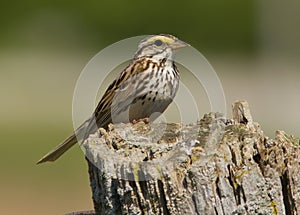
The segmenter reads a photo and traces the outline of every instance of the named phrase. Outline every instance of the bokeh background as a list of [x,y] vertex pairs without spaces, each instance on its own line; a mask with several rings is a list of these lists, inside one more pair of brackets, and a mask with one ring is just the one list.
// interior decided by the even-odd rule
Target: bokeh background
[[249,102],[254,120],[259,122],[268,136],[273,137],[276,129],[280,129],[296,136],[300,135],[298,127],[300,123],[300,70],[300,30],[299,26],[300,14],[300,1],[294,0],[282,1],[278,0],[250,1],[231,0],[227,1],[136,1],[48,1],[27,0],[0,2],[0,92],[1,100],[0,123],[1,140],[0,147],[0,208],[1,214],[64,214],[69,212],[92,209],[92,204],[86,164],[81,150],[77,146],[56,163],[37,166],[34,164],[41,156],[72,132],[72,97],[76,81],[87,62],[99,51],[110,44],[128,37],[147,34],[170,33],[189,43],[202,52],[212,65],[219,76],[225,92],[229,116],[231,103],[238,99],[245,99]]

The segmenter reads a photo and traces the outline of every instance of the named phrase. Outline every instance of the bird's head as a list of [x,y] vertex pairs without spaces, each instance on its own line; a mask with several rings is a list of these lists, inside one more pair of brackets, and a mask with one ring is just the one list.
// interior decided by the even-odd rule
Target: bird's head
[[173,52],[173,50],[179,49],[190,45],[186,43],[171,35],[166,34],[162,34],[160,35],[156,35],[148,37],[144,39],[139,43],[137,53],[136,51],[135,58],[144,57],[149,57],[168,58],[172,58]]

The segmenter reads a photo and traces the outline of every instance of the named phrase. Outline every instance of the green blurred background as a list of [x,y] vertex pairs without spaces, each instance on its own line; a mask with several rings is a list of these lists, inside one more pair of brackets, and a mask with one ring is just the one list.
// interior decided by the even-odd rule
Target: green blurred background
[[133,1],[44,1],[29,0],[25,1],[8,1],[0,3],[0,82],[1,110],[0,114],[1,140],[0,146],[1,158],[0,196],[1,214],[63,214],[68,212],[92,209],[92,204],[86,164],[81,150],[77,146],[56,163],[37,166],[34,164],[41,156],[72,132],[72,122],[71,109],[73,92],[77,78],[85,65],[96,53],[108,45],[122,39],[138,35],[165,33],[170,33],[191,44],[205,55],[217,72],[224,87],[229,113],[231,103],[238,99],[245,99],[249,101],[254,119],[260,123],[267,135],[273,137],[276,129],[281,129],[299,137],[300,109],[300,60],[300,31],[299,27],[300,13],[300,2],[296,0],[281,1],[277,0],[251,1],[230,0],[226,1]]

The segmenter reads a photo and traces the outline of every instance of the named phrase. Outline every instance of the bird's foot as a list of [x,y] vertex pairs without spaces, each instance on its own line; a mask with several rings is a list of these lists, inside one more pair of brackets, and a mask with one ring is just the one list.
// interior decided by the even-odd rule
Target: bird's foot
[[148,124],[150,122],[149,118],[141,118],[143,119],[134,120],[133,119],[132,124],[136,124],[140,122],[145,122],[143,123]]

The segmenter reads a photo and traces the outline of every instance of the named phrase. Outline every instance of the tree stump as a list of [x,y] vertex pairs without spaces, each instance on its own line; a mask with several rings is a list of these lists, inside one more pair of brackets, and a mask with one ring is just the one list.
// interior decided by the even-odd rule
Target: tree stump
[[253,122],[247,102],[238,101],[233,104],[233,119],[226,119],[221,114],[215,113],[206,114],[200,121],[194,124],[184,125],[177,123],[171,123],[145,124],[141,122],[133,124],[110,125],[108,130],[101,129],[95,134],[90,136],[82,145],[86,153],[95,212],[95,214],[216,214],[300,214],[299,139],[280,131],[276,131],[276,135],[274,140],[265,136],[258,123]]

